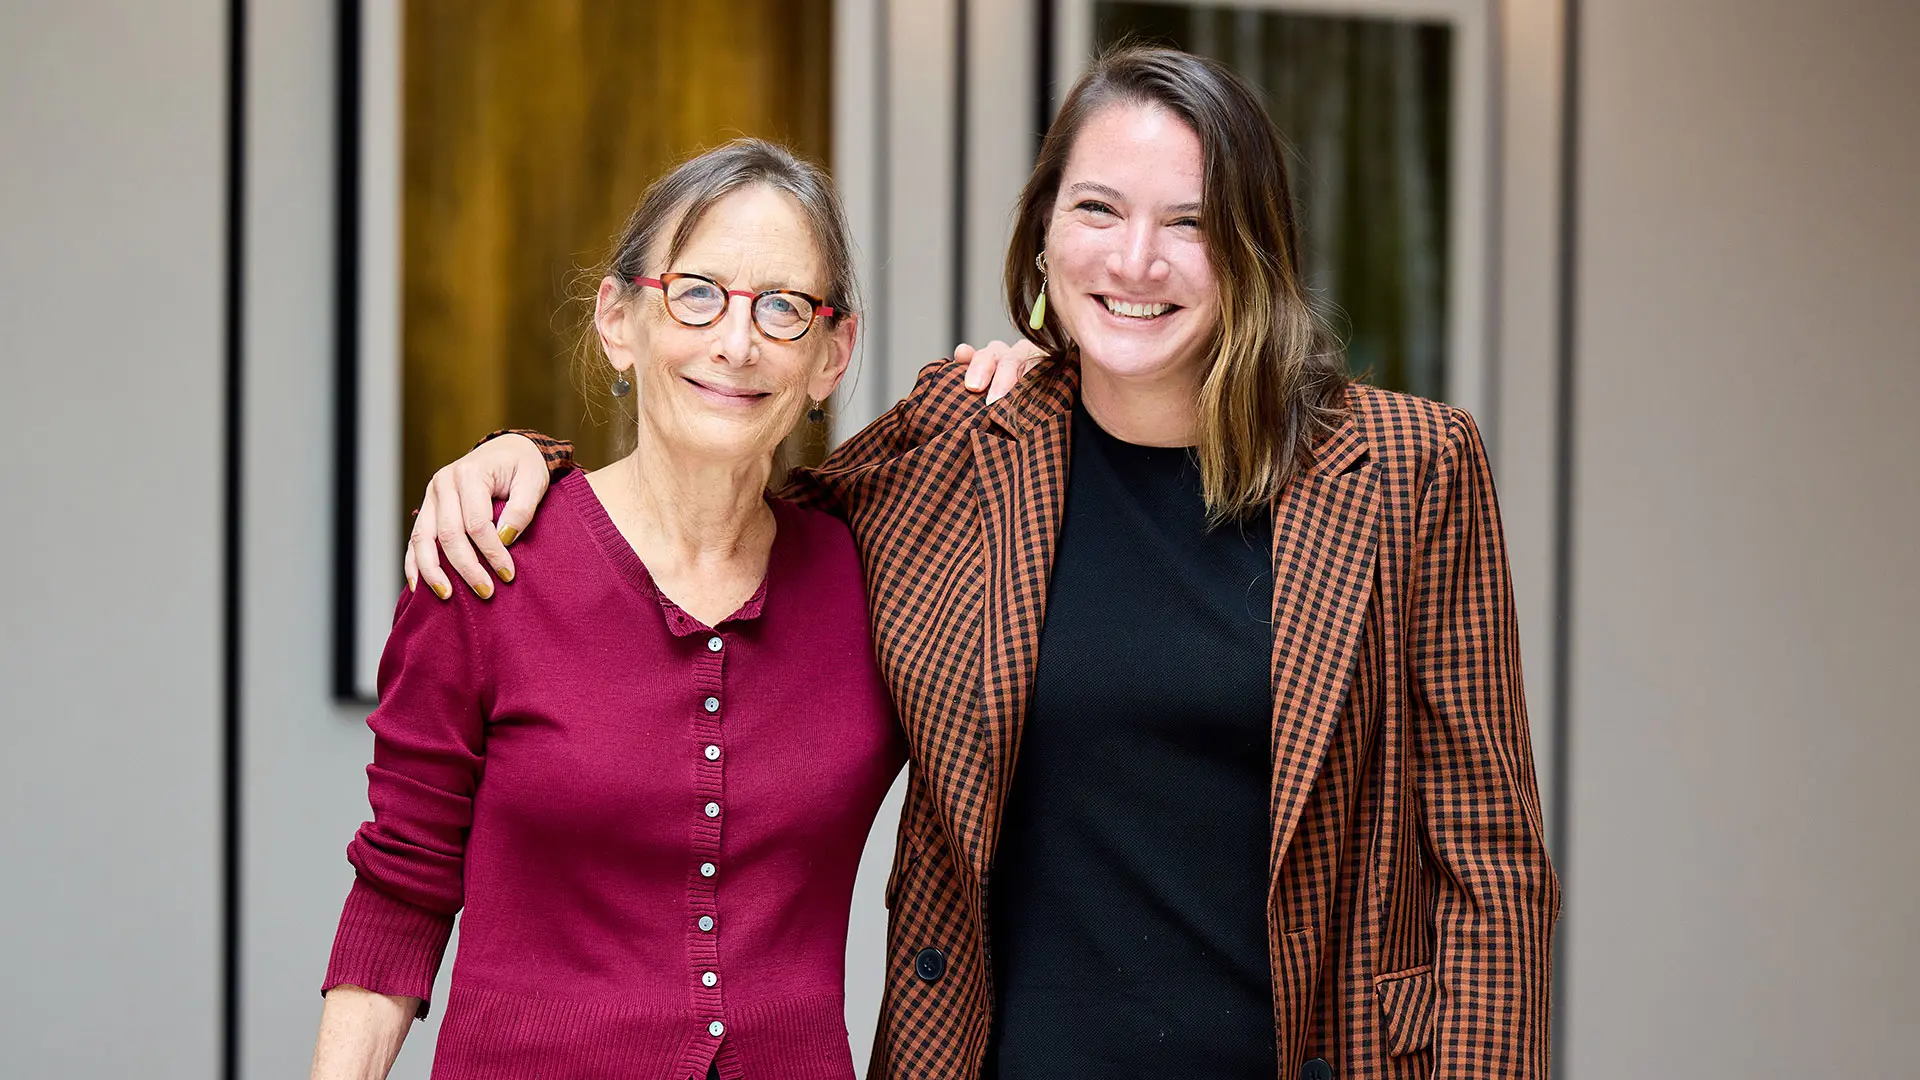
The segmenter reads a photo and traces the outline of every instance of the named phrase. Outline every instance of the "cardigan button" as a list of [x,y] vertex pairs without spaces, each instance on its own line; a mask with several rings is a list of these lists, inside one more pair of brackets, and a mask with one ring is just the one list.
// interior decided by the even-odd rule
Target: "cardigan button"
[[725,1026],[721,1021],[715,1020],[708,1025],[708,1033],[713,1037],[717,1038],[723,1035],[725,1030]]
[[1301,1080],[1334,1080],[1334,1074],[1330,1065],[1325,1059],[1316,1057],[1305,1062],[1302,1067],[1300,1074]]
[[942,978],[946,970],[946,961],[942,952],[936,948],[928,947],[919,951],[915,958],[914,965],[915,973],[922,981],[933,982]]

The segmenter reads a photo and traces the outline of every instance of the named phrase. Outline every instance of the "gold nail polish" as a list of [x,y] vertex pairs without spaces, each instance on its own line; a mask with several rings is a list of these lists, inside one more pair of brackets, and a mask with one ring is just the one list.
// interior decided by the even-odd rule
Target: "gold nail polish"
[[475,593],[483,600],[490,599],[493,594],[493,589],[490,584],[484,583],[474,589]]
[[512,527],[507,527],[499,530],[499,540],[503,546],[510,546],[517,538],[519,534],[519,529]]
[[503,582],[512,583],[514,576],[514,572],[511,567],[500,567],[495,569],[497,574]]
[[437,583],[430,583],[430,586],[438,598],[444,601],[450,599],[451,595],[451,588]]

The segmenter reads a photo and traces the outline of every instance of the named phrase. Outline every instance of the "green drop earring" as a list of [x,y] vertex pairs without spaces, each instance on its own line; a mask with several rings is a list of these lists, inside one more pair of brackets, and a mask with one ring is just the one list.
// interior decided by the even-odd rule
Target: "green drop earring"
[[1038,331],[1042,328],[1045,318],[1047,302],[1047,275],[1044,259],[1044,252],[1036,254],[1036,266],[1042,274],[1042,283],[1034,304],[1028,323],[1030,330]]

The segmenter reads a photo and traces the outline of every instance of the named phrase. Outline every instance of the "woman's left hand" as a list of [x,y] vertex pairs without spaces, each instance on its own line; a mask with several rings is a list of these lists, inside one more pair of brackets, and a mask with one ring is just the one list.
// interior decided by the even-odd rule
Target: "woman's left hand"
[[1010,345],[997,339],[978,349],[965,343],[957,345],[953,354],[955,361],[968,365],[965,381],[966,388],[973,392],[985,392],[989,404],[1002,397],[1047,354],[1029,341],[1023,338]]

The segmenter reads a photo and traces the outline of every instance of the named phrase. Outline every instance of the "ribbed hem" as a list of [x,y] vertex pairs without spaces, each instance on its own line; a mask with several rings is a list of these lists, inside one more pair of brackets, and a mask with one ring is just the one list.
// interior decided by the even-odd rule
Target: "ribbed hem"
[[[737,1011],[742,1038],[733,1041],[741,1071],[736,1075],[746,1078],[768,1077],[783,1080],[852,1080],[854,1073],[845,1020],[844,997],[833,995],[765,1003]],[[727,1080],[733,1080],[723,1056],[721,1074]]]
[[436,1080],[595,1080],[615,1076],[672,1080],[705,1080],[710,1062],[725,1080],[854,1080],[841,995],[826,995],[760,1004],[730,1011],[721,1038],[709,1034],[710,1018],[677,1009],[652,1008],[629,1002],[557,999],[463,985],[457,975],[443,1019],[432,1076]]
[[454,924],[454,916],[436,913],[390,896],[356,877],[341,915],[322,993],[342,983],[389,995],[421,998],[419,1017],[426,1016],[436,975]]

